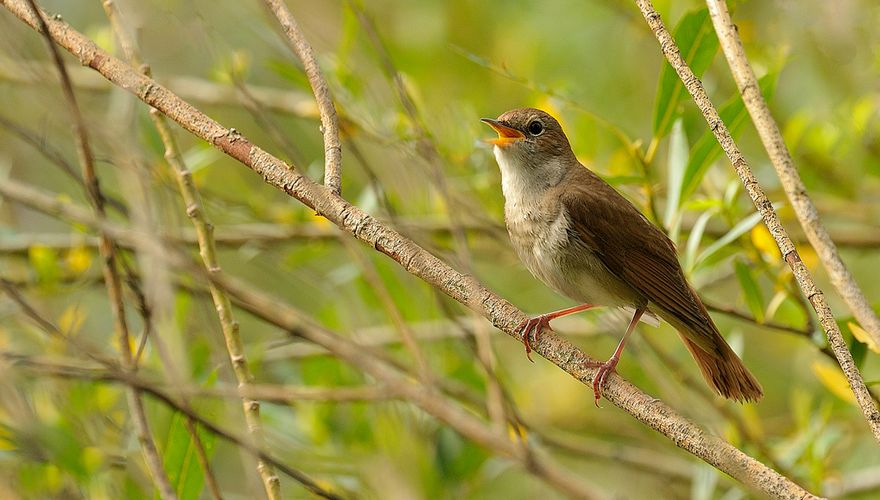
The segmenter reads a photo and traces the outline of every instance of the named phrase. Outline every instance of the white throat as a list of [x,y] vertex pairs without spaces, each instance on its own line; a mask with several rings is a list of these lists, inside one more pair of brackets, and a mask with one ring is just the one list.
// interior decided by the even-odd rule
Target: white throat
[[501,147],[496,145],[493,150],[501,172],[502,184],[502,191],[505,198],[505,206],[507,210],[514,209],[527,209],[538,202],[548,188],[556,185],[561,180],[565,173],[566,167],[559,159],[554,158],[542,165],[530,165],[528,161],[529,152],[525,151],[523,147],[511,146]]

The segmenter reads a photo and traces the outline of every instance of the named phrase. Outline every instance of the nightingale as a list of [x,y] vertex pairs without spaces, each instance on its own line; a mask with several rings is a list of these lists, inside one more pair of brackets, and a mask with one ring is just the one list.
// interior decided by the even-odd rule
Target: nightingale
[[494,145],[494,154],[500,169],[505,208],[505,221],[512,245],[521,260],[531,273],[549,287],[581,304],[530,318],[517,327],[530,360],[531,338],[536,344],[542,331],[550,328],[550,320],[599,306],[619,307],[635,312],[610,360],[590,366],[599,368],[592,383],[597,407],[608,375],[614,371],[628,338],[640,320],[661,318],[674,327],[697,363],[707,383],[722,396],[741,402],[759,400],[763,395],[761,386],[725,341],[696,292],[688,283],[678,260],[674,243],[621,194],[578,161],[559,123],[546,112],[531,108],[511,110],[494,119],[481,119],[498,133],[498,137],[486,141]]

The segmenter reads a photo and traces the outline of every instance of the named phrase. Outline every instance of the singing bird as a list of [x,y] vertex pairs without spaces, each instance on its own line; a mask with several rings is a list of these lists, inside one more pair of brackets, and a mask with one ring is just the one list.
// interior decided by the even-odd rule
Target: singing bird
[[597,406],[608,374],[614,371],[627,340],[641,318],[660,317],[675,328],[695,360],[708,384],[724,397],[742,402],[759,400],[763,395],[761,386],[725,341],[697,294],[687,281],[678,260],[674,243],[621,194],[578,161],[559,123],[546,112],[531,108],[510,110],[495,119],[481,119],[498,133],[498,137],[490,140],[501,172],[506,224],[512,245],[521,260],[533,275],[555,291],[577,301],[580,305],[530,318],[518,326],[528,356],[531,350],[530,340],[537,342],[543,329],[550,329],[550,321],[558,317],[599,306],[619,307],[634,311],[627,329],[610,359],[600,365],[592,383]]

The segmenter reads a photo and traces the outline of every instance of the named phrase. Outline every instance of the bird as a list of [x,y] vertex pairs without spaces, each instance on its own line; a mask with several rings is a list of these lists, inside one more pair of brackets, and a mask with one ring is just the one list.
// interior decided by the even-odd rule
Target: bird
[[742,403],[758,401],[763,395],[763,388],[724,339],[695,290],[687,281],[678,259],[675,245],[660,228],[653,224],[627,199],[577,159],[559,122],[545,111],[533,108],[521,108],[505,112],[496,119],[484,118],[480,120],[493,128],[499,137],[490,139],[500,171],[506,225],[514,251],[531,274],[558,293],[576,301],[579,305],[529,318],[516,327],[530,360],[532,338],[536,344],[544,330],[551,330],[550,321],[559,317],[600,306],[621,308],[632,312],[631,321],[611,357],[605,363],[589,363],[596,371],[592,385],[595,403],[598,407],[608,375],[615,371],[627,340],[639,322],[660,318],[676,329],[709,386],[722,396]]

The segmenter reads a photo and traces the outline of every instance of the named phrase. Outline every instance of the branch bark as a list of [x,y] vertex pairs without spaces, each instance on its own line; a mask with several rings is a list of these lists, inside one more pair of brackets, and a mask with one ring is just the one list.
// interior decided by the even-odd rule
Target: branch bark
[[[518,340],[515,328],[527,316],[511,304],[489,291],[473,277],[459,273],[422,248],[322,186],[315,183],[253,144],[234,130],[228,130],[152,80],[139,74],[101,49],[61,20],[52,20],[49,31],[57,43],[72,53],[83,63],[159,110],[191,132],[260,174],[267,183],[286,192],[338,226],[398,262],[404,269],[490,320],[495,326]],[[609,379],[605,394],[607,399],[650,427],[665,435],[677,445],[732,476],[746,485],[768,495],[784,498],[806,498],[812,495],[788,479],[745,454],[725,441],[708,433],[660,401],[640,391],[616,374]],[[536,347],[538,353],[586,385],[591,384],[596,369],[585,367],[592,360],[571,344],[548,332]],[[406,396],[428,411],[440,411],[423,391],[413,389],[402,383]],[[32,27],[35,21],[28,11],[22,8],[22,0],[0,0],[5,7]],[[387,369],[370,366],[360,367],[378,378]],[[465,415],[455,411],[438,417],[445,421],[456,420]],[[361,352],[354,346],[344,353],[354,358]]]
[[856,319],[874,340],[880,346],[880,320],[854,278],[842,260],[835,244],[828,231],[822,223],[817,208],[813,203],[801,179],[779,129],[759,89],[757,79],[747,57],[736,27],[733,23],[724,0],[706,0],[710,15],[722,49],[747,109],[780,180],[785,192],[810,243],[816,251],[832,283],[844,300]]
[[339,136],[338,116],[330,94],[329,87],[320,69],[311,46],[305,37],[295,19],[282,0],[264,0],[267,6],[277,18],[283,29],[291,48],[302,63],[316,100],[321,118],[321,129],[324,141],[325,159],[325,169],[324,184],[337,195],[341,195],[341,156],[342,152]]
[[791,269],[801,291],[815,310],[830,345],[847,379],[865,418],[876,440],[880,443],[880,414],[855,364],[823,293],[816,285],[768,199],[699,80],[684,60],[673,38],[662,22],[660,15],[649,0],[635,0],[638,6],[659,43],[662,52],[678,75],[695,102],[731,163],[780,250],[781,254]]

